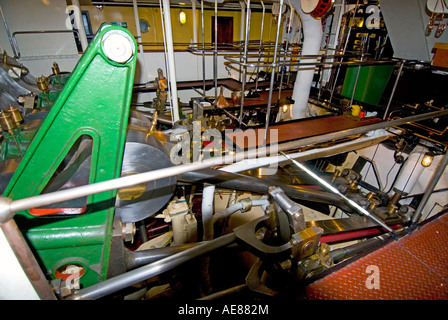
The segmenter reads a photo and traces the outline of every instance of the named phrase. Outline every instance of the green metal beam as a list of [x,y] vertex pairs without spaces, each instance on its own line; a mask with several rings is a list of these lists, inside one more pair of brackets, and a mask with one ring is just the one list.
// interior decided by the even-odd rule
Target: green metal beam
[[[112,179],[120,176],[135,70],[137,49],[135,39],[129,31],[123,28],[104,24],[100,29],[80,59],[56,101],[48,113],[6,189],[4,195],[14,200],[21,199],[41,194],[54,176],[58,168],[80,137],[87,137],[92,140],[92,145],[89,184]],[[80,214],[54,217],[35,215],[28,210],[17,213],[16,221],[38,256],[52,278],[58,268],[69,263],[79,264],[86,269],[80,281],[84,288],[106,278],[109,257],[116,190],[92,195],[87,198],[85,210]]]

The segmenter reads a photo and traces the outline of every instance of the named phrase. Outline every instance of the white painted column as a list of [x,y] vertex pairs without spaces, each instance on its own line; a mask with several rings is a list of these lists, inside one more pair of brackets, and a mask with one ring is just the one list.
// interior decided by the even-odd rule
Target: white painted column
[[[301,55],[319,55],[321,43],[323,33],[321,20],[315,19],[309,14],[303,13],[300,0],[292,0],[291,3],[301,19],[304,37]],[[299,68],[297,74],[292,97],[295,102],[292,109],[292,118],[295,119],[305,118],[305,115],[307,106],[315,69],[315,65],[308,65]],[[304,59],[303,58],[299,60],[304,63],[310,63],[317,62],[317,59],[310,59],[312,58]]]
[[197,36],[197,26],[196,9],[196,0],[190,0],[192,5],[192,10],[193,28],[193,43],[195,43],[195,45],[198,41]]
[[72,5],[77,9],[75,10],[74,11],[74,15],[77,27],[78,27],[78,33],[82,48],[83,51],[85,51],[88,45],[87,37],[86,34],[80,8],[79,0],[72,0]]
[[165,27],[166,43],[167,52],[168,56],[167,58],[168,62],[168,68],[169,78],[171,86],[171,100],[172,107],[173,121],[175,122],[179,120],[178,98],[177,87],[177,83],[175,66],[174,55],[174,50],[172,34],[171,21],[170,8],[170,4],[169,0],[163,0],[163,6]]

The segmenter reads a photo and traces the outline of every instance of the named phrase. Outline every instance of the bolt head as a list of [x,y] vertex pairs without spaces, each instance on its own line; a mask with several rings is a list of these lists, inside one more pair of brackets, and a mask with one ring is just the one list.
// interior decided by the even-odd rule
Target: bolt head
[[102,43],[102,47],[104,52],[109,59],[116,62],[120,63],[124,63],[128,61],[135,53],[133,43],[128,34],[120,30],[111,30],[104,35]]

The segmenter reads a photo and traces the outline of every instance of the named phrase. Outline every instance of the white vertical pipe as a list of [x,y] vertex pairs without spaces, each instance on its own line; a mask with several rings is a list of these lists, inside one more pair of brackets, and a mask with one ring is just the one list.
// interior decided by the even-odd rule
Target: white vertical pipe
[[193,42],[195,45],[198,41],[197,36],[197,26],[196,9],[196,0],[190,0],[192,5],[192,10],[193,28]]
[[140,21],[138,10],[137,0],[133,0],[133,6],[135,22],[136,26],[138,45],[139,46],[140,60],[142,63],[143,78],[142,79],[143,82],[147,82],[149,80],[148,77],[147,72],[146,63],[144,55],[144,51],[142,43],[142,38],[141,34]]
[[217,101],[218,93],[217,95],[218,90],[217,81],[218,76],[217,72],[218,68],[217,62],[218,52],[218,39],[217,41],[218,33],[217,31],[218,27],[218,18],[217,20],[218,15],[217,4],[217,0],[215,0],[215,14],[214,19],[215,23],[214,38],[215,36],[214,47],[214,57],[213,64],[214,76],[215,96],[215,100],[213,101]]
[[171,87],[172,108],[173,122],[179,121],[178,95],[177,92],[177,83],[175,66],[174,55],[174,50],[172,34],[171,21],[170,8],[170,4],[169,0],[163,0],[163,4],[165,27],[166,41],[166,45],[168,56],[167,58],[168,62],[168,69]]
[[[323,33],[321,20],[315,19],[309,14],[303,13],[300,0],[292,0],[292,5],[301,18],[304,38],[301,55],[317,55],[319,54]],[[311,65],[308,65],[303,67],[299,67],[297,74],[292,97],[295,102],[292,109],[292,118],[297,119],[306,117],[306,110],[308,103],[309,95],[314,75],[315,66]],[[308,63],[317,62],[317,59],[306,59],[302,58],[299,60]]]
[[205,42],[204,19],[204,15],[203,0],[201,0],[201,20],[202,40],[202,64],[203,84],[203,95],[205,98],[206,94],[206,89],[205,80],[206,76],[205,71]]
[[213,211],[214,213],[213,205],[214,201],[215,185],[204,184],[203,191],[201,210],[203,225],[203,241],[212,240],[214,235],[213,228]]
[[79,0],[72,0],[72,5],[77,8],[74,11],[74,15],[76,23],[78,27],[78,31],[80,42],[81,42],[82,50],[85,51],[88,45],[87,37],[86,34],[83,21],[81,12],[80,7]]
[[240,1],[241,11],[241,15],[240,32],[240,41],[244,41],[245,33],[244,34],[245,26],[245,18],[244,20],[245,14],[245,3],[244,1]]

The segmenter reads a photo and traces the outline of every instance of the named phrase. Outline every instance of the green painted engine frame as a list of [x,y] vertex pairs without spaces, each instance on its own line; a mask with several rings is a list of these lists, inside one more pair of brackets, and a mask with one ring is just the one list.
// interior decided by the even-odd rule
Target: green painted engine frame
[[[129,31],[121,27],[103,24],[77,64],[55,103],[51,108],[20,163],[3,195],[15,200],[29,197],[41,194],[60,165],[77,140],[83,136],[88,136],[93,141],[89,183],[104,181],[119,177],[120,175],[135,72],[137,49],[135,39]],[[87,198],[86,209],[82,214],[54,216],[36,216],[27,211],[17,212],[15,219],[31,247],[37,254],[37,258],[50,278],[55,278],[59,268],[71,264],[82,266],[84,273],[80,279],[80,284],[84,287],[92,285],[106,278],[113,230],[114,206],[117,190],[92,195]],[[103,41],[109,32],[117,33],[127,38],[133,51],[132,57],[128,61],[121,63],[110,60],[103,49]]]

